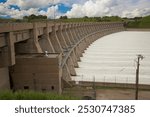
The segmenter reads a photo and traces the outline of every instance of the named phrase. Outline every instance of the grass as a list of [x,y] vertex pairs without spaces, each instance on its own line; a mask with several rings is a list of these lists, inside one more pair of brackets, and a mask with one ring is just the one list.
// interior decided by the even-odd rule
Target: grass
[[0,100],[77,100],[81,98],[75,97],[74,97],[66,95],[60,95],[55,93],[43,92],[26,91],[18,91],[14,92],[10,91],[0,91]]
[[147,16],[140,19],[136,19],[138,20],[128,22],[128,23],[127,27],[130,28],[150,28],[150,16]]

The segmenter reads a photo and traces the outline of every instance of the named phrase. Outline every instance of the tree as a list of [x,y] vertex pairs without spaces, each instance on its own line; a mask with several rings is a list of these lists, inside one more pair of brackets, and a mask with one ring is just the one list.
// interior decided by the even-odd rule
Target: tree
[[87,16],[82,17],[86,19],[89,17]]
[[33,14],[29,16],[25,16],[24,15],[23,20],[27,21],[40,20],[46,20],[47,18],[47,16],[39,15],[37,16]]
[[60,16],[59,20],[60,19],[68,19],[68,17],[66,16]]
[[100,17],[94,17],[96,21],[97,22],[101,22],[102,20],[102,18]]

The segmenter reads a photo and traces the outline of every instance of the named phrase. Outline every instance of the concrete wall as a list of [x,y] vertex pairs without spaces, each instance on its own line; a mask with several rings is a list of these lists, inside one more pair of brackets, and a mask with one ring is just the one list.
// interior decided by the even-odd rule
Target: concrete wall
[[14,90],[20,90],[18,89],[24,90],[29,89],[27,90],[48,91],[54,92],[61,93],[61,76],[62,78],[61,68],[59,68],[59,64],[61,64],[61,56],[60,54],[48,54],[48,56],[46,56],[39,54],[26,54],[16,57],[16,64],[11,69],[11,74],[14,86]]
[[9,76],[9,72],[7,67],[5,68],[0,68],[0,90],[5,90],[10,88]]

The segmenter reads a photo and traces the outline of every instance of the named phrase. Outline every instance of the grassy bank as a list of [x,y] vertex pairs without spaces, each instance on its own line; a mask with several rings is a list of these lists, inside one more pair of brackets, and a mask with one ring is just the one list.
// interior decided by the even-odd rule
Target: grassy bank
[[42,92],[26,91],[18,91],[14,92],[10,91],[0,91],[0,100],[75,100],[79,99],[79,98],[71,96],[63,95],[59,95],[55,93]]
[[150,28],[150,16],[145,16],[147,17],[143,17],[139,19],[137,19],[133,21],[129,21],[127,25],[127,28]]

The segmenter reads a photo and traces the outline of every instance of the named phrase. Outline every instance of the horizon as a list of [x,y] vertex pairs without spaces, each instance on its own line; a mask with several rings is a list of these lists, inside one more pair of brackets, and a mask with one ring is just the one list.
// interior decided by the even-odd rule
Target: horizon
[[95,17],[114,16],[125,17],[130,18],[147,16],[150,15],[150,7],[149,9],[150,4],[150,0],[125,0],[127,1],[121,0],[81,0],[83,1],[75,0],[41,0],[43,1],[37,0],[0,0],[0,18],[10,18],[21,19],[25,16],[28,16],[32,14],[39,15],[46,15],[49,19],[53,19],[54,17],[54,13],[56,19],[60,17],[61,16],[66,16],[69,18],[81,18],[85,16],[91,17]]

